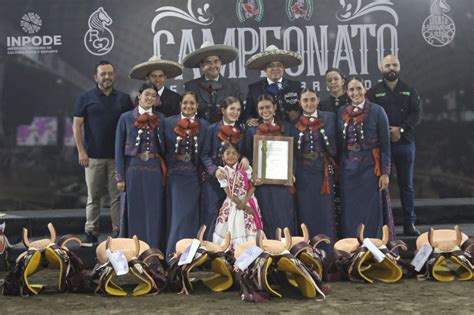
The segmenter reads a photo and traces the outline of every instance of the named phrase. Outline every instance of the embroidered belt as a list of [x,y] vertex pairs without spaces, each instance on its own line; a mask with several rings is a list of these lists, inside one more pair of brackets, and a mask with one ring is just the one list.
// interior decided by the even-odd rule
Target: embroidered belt
[[177,154],[176,156],[176,160],[180,161],[187,162],[191,161],[192,157],[192,155],[188,153],[184,153],[186,154]]
[[321,157],[321,158],[325,156],[325,154],[324,153],[316,152],[310,152],[308,153],[304,153],[302,154],[303,158],[312,160],[316,160],[317,158]]
[[157,153],[152,153],[148,151],[143,151],[145,152],[137,153],[138,154],[134,157],[138,158],[143,161],[148,161],[149,159],[158,158],[161,156]]

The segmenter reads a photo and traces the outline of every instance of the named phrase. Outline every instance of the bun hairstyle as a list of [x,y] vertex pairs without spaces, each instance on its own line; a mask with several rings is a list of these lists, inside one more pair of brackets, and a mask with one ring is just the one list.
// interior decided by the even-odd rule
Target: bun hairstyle
[[198,103],[198,99],[196,93],[192,91],[185,91],[182,95],[180,101],[181,103],[185,97],[185,96],[190,95],[192,95],[194,98],[196,102],[197,103]]
[[315,94],[318,99],[319,97],[319,96],[317,92],[315,92],[317,91],[311,88],[305,88],[303,89],[302,89],[300,93],[300,98],[301,96],[301,95],[305,93],[310,92]]
[[143,83],[140,87],[138,91],[141,94],[144,90],[148,89],[152,89],[156,91],[157,93],[158,91],[155,85],[151,83],[147,82],[145,83]]
[[325,72],[325,76],[330,72],[335,72],[339,74],[342,79],[342,80],[346,81],[346,77],[342,72],[340,69],[336,68],[330,68]]
[[352,76],[354,77],[350,77],[346,84],[346,85],[350,82],[356,80],[354,81],[359,81],[364,87],[365,89],[365,84],[363,79],[359,76]]

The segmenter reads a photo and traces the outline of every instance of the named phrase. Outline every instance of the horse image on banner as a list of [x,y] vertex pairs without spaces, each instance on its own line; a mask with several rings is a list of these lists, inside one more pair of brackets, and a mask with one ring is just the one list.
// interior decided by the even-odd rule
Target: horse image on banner
[[92,54],[97,56],[101,56],[106,54],[110,52],[114,45],[114,36],[110,29],[106,27],[111,25],[113,21],[104,9],[102,6],[90,15],[88,22],[89,28],[84,37],[84,44],[87,50]]

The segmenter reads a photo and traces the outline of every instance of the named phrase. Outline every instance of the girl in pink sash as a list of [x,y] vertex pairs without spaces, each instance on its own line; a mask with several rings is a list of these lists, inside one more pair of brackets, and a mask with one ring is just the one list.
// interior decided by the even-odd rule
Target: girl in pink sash
[[254,195],[255,188],[250,181],[252,174],[252,168],[245,163],[239,163],[240,154],[238,152],[236,146],[231,143],[226,143],[222,149],[222,154],[225,166],[219,168],[216,174],[220,184],[226,194],[226,198],[221,207],[217,218],[213,235],[213,243],[222,244],[224,240],[225,233],[230,230],[231,236],[231,242],[234,248],[237,246],[250,240],[255,240],[256,234],[258,229],[262,229],[262,224],[260,212],[257,201]]

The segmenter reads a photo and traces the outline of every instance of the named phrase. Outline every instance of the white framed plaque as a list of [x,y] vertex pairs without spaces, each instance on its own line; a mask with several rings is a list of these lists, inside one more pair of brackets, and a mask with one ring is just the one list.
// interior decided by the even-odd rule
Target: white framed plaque
[[260,179],[263,184],[293,185],[293,145],[294,141],[293,137],[273,136],[268,136],[256,135],[254,137],[253,150],[253,161],[254,179]]

